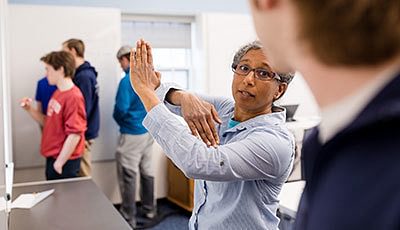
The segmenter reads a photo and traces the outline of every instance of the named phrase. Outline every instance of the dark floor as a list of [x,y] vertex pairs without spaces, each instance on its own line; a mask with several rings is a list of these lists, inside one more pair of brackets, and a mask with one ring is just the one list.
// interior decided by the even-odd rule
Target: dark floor
[[[157,201],[158,213],[157,217],[150,222],[145,219],[138,217],[137,221],[145,223],[143,227],[140,227],[136,229],[157,230],[184,230],[188,229],[188,223],[191,213],[187,211],[172,203],[166,199],[158,199]],[[120,205],[119,204],[115,204],[116,209],[118,210]],[[140,202],[136,205],[140,206]]]
[[[136,229],[155,230],[188,230],[188,223],[191,213],[183,209],[164,198],[157,200],[158,210],[158,216],[144,227],[138,228]],[[283,214],[278,211],[278,216],[281,220],[279,225],[279,229],[284,230],[294,230],[294,218],[287,215]],[[120,205],[115,203],[114,207],[118,210]],[[139,217],[138,216],[138,222],[144,220]],[[141,203],[137,203],[138,207],[140,207]]]

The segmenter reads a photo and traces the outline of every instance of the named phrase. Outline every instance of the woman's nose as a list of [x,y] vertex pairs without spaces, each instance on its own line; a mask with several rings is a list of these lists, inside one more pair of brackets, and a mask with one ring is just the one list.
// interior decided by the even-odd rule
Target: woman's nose
[[250,71],[248,74],[247,74],[243,80],[244,83],[250,85],[254,85],[255,79],[255,70]]

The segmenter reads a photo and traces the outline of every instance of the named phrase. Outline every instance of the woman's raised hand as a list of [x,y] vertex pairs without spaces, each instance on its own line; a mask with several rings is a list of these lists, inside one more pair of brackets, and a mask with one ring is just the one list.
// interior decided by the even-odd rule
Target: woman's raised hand
[[132,49],[130,56],[130,78],[133,89],[137,92],[141,90],[150,90],[154,91],[160,84],[160,80],[161,76],[159,72],[154,71],[152,52],[151,47],[148,43],[142,39],[136,42],[136,51]]

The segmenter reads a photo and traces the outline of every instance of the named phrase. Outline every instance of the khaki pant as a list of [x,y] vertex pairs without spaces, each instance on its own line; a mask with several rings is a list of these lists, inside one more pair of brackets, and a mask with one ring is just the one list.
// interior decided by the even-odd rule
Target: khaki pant
[[79,175],[79,176],[83,177],[87,176],[91,176],[91,148],[94,142],[93,138],[92,140],[85,140],[85,145],[84,154],[82,155],[80,168]]
[[135,194],[136,190],[136,178],[138,174],[140,177],[140,196],[142,204],[142,210],[144,214],[154,216],[156,213],[156,204],[154,194],[154,171],[152,165],[152,157],[153,153],[152,148],[154,141],[152,137],[148,132],[144,134],[138,135],[120,134],[119,143],[117,148],[116,155],[117,172],[121,195],[122,201],[120,211],[122,215],[133,228],[136,226],[136,217],[137,209],[135,200],[136,196]]

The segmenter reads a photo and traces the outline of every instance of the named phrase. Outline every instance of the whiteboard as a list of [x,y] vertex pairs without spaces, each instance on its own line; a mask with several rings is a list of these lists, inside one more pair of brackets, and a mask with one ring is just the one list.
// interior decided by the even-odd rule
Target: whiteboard
[[10,57],[10,79],[12,109],[13,153],[14,161],[17,168],[44,165],[45,159],[40,154],[40,144],[41,134],[38,124],[20,107],[18,102],[22,97],[27,96],[34,98],[37,81],[44,76],[44,68],[40,60],[42,56],[52,51],[61,49],[62,42],[70,38],[78,38],[83,40],[86,46],[85,57],[98,71],[98,81],[100,88],[100,133],[94,144],[92,152],[93,160],[113,159],[117,143],[118,129],[112,117],[114,99],[120,76],[121,71],[115,55],[120,46],[121,36],[121,14],[119,9],[105,8],[73,7],[26,5],[11,5],[9,7]]

